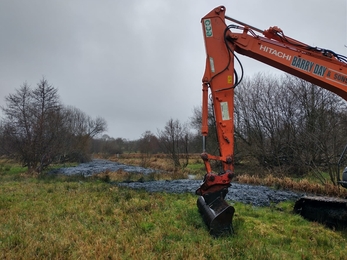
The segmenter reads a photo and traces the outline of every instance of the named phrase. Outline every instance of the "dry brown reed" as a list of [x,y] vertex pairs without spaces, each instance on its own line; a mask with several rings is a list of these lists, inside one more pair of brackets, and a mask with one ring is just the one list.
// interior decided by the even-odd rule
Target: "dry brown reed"
[[273,187],[280,189],[291,190],[303,192],[311,194],[339,197],[347,197],[347,192],[346,190],[327,182],[323,185],[324,184],[314,183],[306,179],[297,180],[286,177],[276,177],[271,174],[267,175],[264,177],[260,177],[256,175],[243,174],[236,177],[236,182],[254,185],[261,185]]

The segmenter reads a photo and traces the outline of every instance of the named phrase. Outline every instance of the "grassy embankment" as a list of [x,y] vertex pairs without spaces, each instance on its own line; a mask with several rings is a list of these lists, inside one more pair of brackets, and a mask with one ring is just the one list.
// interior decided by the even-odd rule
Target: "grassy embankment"
[[[34,177],[20,174],[25,170],[12,164],[8,166],[0,163],[0,259],[170,259],[346,259],[347,251],[346,246],[347,232],[329,230],[321,225],[306,221],[300,217],[291,213],[293,202],[284,203],[271,207],[260,208],[238,203],[234,205],[236,212],[233,224],[234,232],[232,236],[215,239],[209,235],[196,207],[196,196],[189,194],[150,193],[112,186],[102,180],[106,178],[56,177]],[[111,176],[119,175],[119,180],[130,177],[125,172],[118,172]]]

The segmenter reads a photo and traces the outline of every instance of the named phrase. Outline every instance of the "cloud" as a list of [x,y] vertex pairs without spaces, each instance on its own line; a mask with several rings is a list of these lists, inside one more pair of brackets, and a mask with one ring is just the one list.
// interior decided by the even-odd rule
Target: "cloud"
[[[144,0],[114,1],[109,0],[99,1],[86,0],[62,1],[47,1],[39,0],[23,1],[3,0],[0,5],[0,33],[1,37],[0,52],[0,106],[4,105],[5,97],[26,81],[33,87],[44,76],[58,91],[64,104],[75,106],[93,117],[100,116],[105,118],[109,126],[108,135],[117,138],[138,139],[147,129],[155,133],[158,128],[162,128],[170,118],[186,122],[192,114],[193,108],[201,104],[201,81],[205,64],[205,53],[200,19],[207,13],[220,4],[207,0],[178,1]],[[221,1],[227,7],[227,15],[262,29],[275,25],[281,27],[287,35],[306,43],[332,49],[341,54],[346,54],[346,3],[342,0],[331,2],[327,11],[325,2],[312,0],[302,1],[295,0],[284,3],[273,0],[253,1]],[[246,74],[251,75],[259,71],[275,71],[270,67],[241,56]]]

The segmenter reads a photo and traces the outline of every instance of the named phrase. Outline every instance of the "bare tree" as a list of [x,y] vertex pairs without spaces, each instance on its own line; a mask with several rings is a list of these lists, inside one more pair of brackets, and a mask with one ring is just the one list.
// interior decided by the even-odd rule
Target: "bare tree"
[[140,139],[138,140],[138,144],[139,150],[141,154],[141,163],[143,167],[148,167],[149,165],[148,166],[149,161],[154,153],[158,151],[158,146],[159,146],[157,137],[150,131],[145,131],[142,135]]
[[283,113],[279,104],[283,98],[277,81],[271,78],[259,74],[253,80],[245,79],[242,85],[237,88],[235,92],[235,132],[236,136],[245,142],[249,147],[249,153],[258,160],[259,163],[265,167],[278,164],[281,157],[280,152],[281,146],[281,137],[278,130],[281,128],[283,122],[282,117]]
[[[177,120],[170,119],[166,124],[163,130],[158,131],[158,135],[159,145],[162,146],[163,150],[169,154],[173,163],[175,167],[186,167],[188,163],[189,155],[188,151],[189,137],[189,133],[187,129],[186,125],[182,124]],[[184,160],[183,164],[181,163],[180,158],[183,158]]]
[[28,172],[35,171],[40,173],[54,160],[59,157],[65,156],[73,151],[86,151],[88,139],[104,131],[106,127],[106,123],[104,119],[98,118],[94,120],[79,111],[75,113],[68,109],[64,109],[61,103],[56,89],[43,78],[32,91],[26,82],[14,93],[6,97],[6,106],[2,108],[5,116],[0,125],[0,136],[1,140],[0,145],[2,152],[9,156],[13,157],[20,161],[23,165],[28,167]]
[[116,139],[105,134],[100,138],[92,138],[92,142],[91,153],[102,153],[106,155],[118,155],[123,153],[127,150],[128,146],[128,142],[126,139],[122,138],[116,138]]
[[41,172],[43,168],[48,166],[56,154],[60,152],[58,148],[59,144],[57,141],[61,127],[61,105],[57,93],[57,89],[48,84],[47,80],[43,79],[38,83],[37,88],[32,91],[26,83],[17,90],[15,94],[10,94],[6,99],[7,106],[2,109],[6,117],[3,124],[3,137],[7,140],[3,145],[9,154],[15,157],[27,167],[29,171],[34,171]]
[[[333,93],[291,75],[275,76],[262,74],[258,74],[251,78],[245,78],[235,90],[235,112],[234,116],[235,130],[235,159],[247,161],[251,160],[257,162],[262,168],[276,172],[302,175],[310,172],[323,182],[325,182],[322,172],[328,172],[332,182],[336,184],[338,179],[336,165],[342,151],[347,142],[347,137],[344,132],[347,126],[346,102]],[[209,151],[217,150],[218,144],[214,129],[213,110],[211,105],[209,111],[209,133],[207,147]],[[195,108],[191,120],[191,126],[200,132],[201,124],[201,108]]]
[[321,169],[328,171],[331,180],[335,185],[337,182],[337,164],[338,156],[342,151],[347,142],[344,130],[347,126],[344,120],[346,117],[346,102],[335,94],[298,78],[287,76],[284,80],[287,88],[292,94],[294,100],[296,100],[301,113],[298,114],[297,121],[300,126],[297,130],[297,146],[306,152],[301,155],[301,159],[310,170],[323,182],[325,182]]
[[[260,165],[267,168],[279,167],[288,172],[296,174],[304,174],[308,172],[319,172],[324,169],[329,171],[332,182],[337,183],[333,173],[339,153],[347,142],[347,139],[342,129],[346,129],[347,125],[343,118],[346,118],[346,103],[341,98],[330,92],[298,78],[288,75],[278,78],[258,74],[252,79],[247,79],[235,90],[235,135],[246,144],[246,148],[251,156],[257,159]],[[323,182],[322,175],[316,174]]]
[[106,122],[103,118],[99,117],[93,119],[77,108],[69,106],[63,110],[64,118],[63,124],[66,131],[64,132],[63,153],[61,159],[64,160],[74,160],[82,162],[90,160],[90,154],[89,152],[92,138],[106,130],[107,126]]

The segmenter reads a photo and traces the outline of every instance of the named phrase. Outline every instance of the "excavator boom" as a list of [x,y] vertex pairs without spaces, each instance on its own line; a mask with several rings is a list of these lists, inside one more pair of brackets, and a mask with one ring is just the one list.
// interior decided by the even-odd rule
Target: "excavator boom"
[[[285,35],[281,29],[275,26],[264,31],[224,15],[227,9],[223,6],[219,6],[204,16],[201,20],[206,52],[206,61],[205,70],[202,80],[202,121],[203,151],[201,157],[205,163],[206,173],[203,182],[196,192],[199,197],[197,202],[199,210],[203,217],[212,235],[219,235],[231,229],[234,208],[226,203],[224,199],[231,184],[234,172],[234,89],[241,82],[243,75],[243,69],[240,77],[236,72],[234,62],[239,62],[236,53],[242,54],[310,82],[335,93],[347,101],[347,58],[330,50],[310,46]],[[219,147],[219,155],[210,155],[206,149],[206,138],[208,134],[208,116],[209,98],[212,104]],[[311,204],[311,199],[308,198],[296,204],[296,212],[305,212],[304,206]],[[223,170],[217,174],[212,171],[210,160],[220,161]],[[235,24],[227,25],[226,19]],[[341,215],[347,214],[347,210]]]

